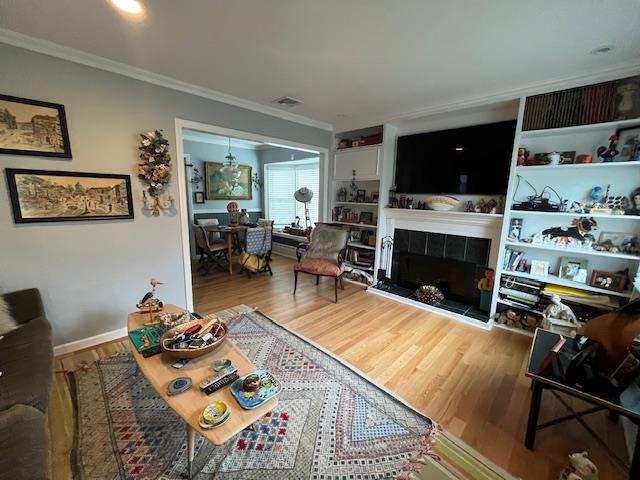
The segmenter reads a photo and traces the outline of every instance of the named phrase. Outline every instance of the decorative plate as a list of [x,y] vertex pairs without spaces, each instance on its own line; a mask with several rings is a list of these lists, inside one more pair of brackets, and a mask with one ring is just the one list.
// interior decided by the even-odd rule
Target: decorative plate
[[[242,408],[247,409],[253,409],[258,407],[265,402],[279,394],[281,390],[281,383],[271,374],[263,370],[258,370],[249,374],[239,378],[231,385],[231,392],[234,397]],[[247,392],[243,390],[244,379],[250,375],[257,375],[260,379],[260,387],[255,392]]]

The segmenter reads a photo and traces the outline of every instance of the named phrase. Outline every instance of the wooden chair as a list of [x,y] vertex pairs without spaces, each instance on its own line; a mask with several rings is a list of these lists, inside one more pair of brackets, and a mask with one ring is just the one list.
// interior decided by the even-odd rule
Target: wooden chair
[[227,245],[223,240],[211,242],[204,227],[200,225],[193,225],[195,239],[197,248],[200,253],[200,273],[207,274],[210,270],[212,265],[217,265],[226,270],[226,266],[222,260],[226,262],[230,260],[227,257]]
[[[324,224],[318,224],[312,233],[310,243],[298,245],[296,252],[298,261],[294,266],[294,296],[297,289],[298,273],[302,272],[316,276],[316,285],[319,284],[320,277],[324,276],[334,278],[335,304],[338,300],[338,282],[341,289],[344,289],[342,277],[344,270],[344,261],[346,254],[350,230],[348,226]],[[304,251],[306,251],[306,255],[302,258]]]

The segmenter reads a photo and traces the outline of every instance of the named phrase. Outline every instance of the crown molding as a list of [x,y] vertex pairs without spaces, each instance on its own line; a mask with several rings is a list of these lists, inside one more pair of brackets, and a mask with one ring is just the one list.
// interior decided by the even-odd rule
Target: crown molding
[[515,100],[525,96],[533,95],[542,93],[612,80],[640,74],[640,60],[635,60],[622,63],[578,75],[560,77],[500,92],[495,92],[481,96],[469,97],[453,102],[436,105],[387,116],[382,115],[358,117],[334,124],[334,131],[339,132],[387,123],[395,123],[450,112]]
[[153,84],[201,97],[279,118],[289,121],[325,130],[333,131],[333,126],[331,124],[288,112],[272,107],[178,80],[170,77],[95,55],[76,49],[26,35],[6,29],[0,27],[0,42],[91,67],[107,71]]

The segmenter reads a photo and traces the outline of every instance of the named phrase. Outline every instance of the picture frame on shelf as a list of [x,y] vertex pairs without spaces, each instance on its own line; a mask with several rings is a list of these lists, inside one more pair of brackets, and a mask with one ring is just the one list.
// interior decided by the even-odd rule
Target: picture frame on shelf
[[510,224],[508,238],[510,240],[516,241],[520,241],[522,232],[523,224],[523,218],[513,218],[510,220]]
[[590,286],[618,292],[623,292],[627,286],[628,280],[627,274],[619,272],[611,272],[593,269],[589,283]]
[[541,260],[531,260],[530,274],[534,276],[541,277],[546,277],[549,272],[549,262]]
[[30,223],[134,219],[134,214],[130,175],[122,174],[108,174],[81,172],[21,169],[6,168],[6,174],[13,215],[15,223]]
[[638,235],[633,233],[619,232],[601,232],[598,241],[598,245],[600,246],[604,244],[607,244],[617,248],[620,248],[632,242],[636,239]]
[[361,238],[361,231],[357,229],[355,229],[350,232],[350,240],[354,242],[359,242]]
[[358,189],[356,195],[355,202],[360,203],[364,203],[366,198],[366,190],[362,189]]
[[362,243],[364,245],[368,244],[370,233],[369,231],[363,230],[362,229],[360,236],[360,243]]
[[372,192],[371,195],[371,202],[374,203],[378,203],[379,199],[379,192]]
[[0,121],[4,126],[0,135],[0,154],[39,156],[61,158],[72,158],[65,108],[63,105],[42,101],[0,94]]
[[361,212],[359,216],[359,223],[363,224],[372,225],[373,223],[373,212]]
[[205,193],[200,191],[196,192],[194,192],[194,203],[197,204],[204,204],[205,202]]
[[560,262],[559,277],[563,279],[574,281],[581,283],[586,283],[587,277],[587,271],[588,261],[584,259],[572,257],[562,257]]
[[621,128],[617,130],[616,134],[618,137],[618,148],[620,152],[615,161],[640,161],[640,126],[632,126],[634,127]]

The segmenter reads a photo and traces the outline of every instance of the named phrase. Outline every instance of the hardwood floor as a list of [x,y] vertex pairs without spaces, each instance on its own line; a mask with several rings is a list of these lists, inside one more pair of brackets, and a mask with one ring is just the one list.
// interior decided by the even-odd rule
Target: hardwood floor
[[[293,296],[293,260],[276,256],[272,265],[275,275],[261,274],[248,279],[245,275],[230,276],[225,272],[217,271],[203,277],[196,274],[194,278],[195,309],[201,313],[211,313],[242,303],[259,308],[263,312],[338,355],[409,402],[416,408],[487,457],[516,476],[526,479],[556,479],[565,465],[569,453],[586,450],[599,468],[601,480],[628,478],[627,474],[577,422],[569,422],[539,431],[536,442],[536,450],[532,452],[524,447],[523,442],[530,397],[530,382],[524,377],[530,338],[498,329],[489,332],[365,292],[361,287],[345,282],[345,290],[340,292],[338,305],[333,303],[333,280],[322,278],[318,287],[310,275],[300,275],[297,293]],[[604,412],[587,417],[587,422],[621,456],[625,456],[622,428],[608,420]],[[545,392],[540,421],[566,414],[559,402]],[[95,358],[96,350],[71,355],[58,360],[61,367],[77,364],[85,357]],[[111,348],[122,348],[117,342]]]
[[[194,279],[194,295],[196,310],[207,314],[240,303],[256,307],[266,314],[330,350],[402,397],[446,429],[513,474],[526,479],[556,479],[566,462],[568,453],[587,450],[600,470],[600,479],[623,479],[627,475],[577,422],[569,422],[540,431],[536,440],[536,450],[532,452],[524,447],[523,442],[530,397],[530,382],[524,375],[531,338],[498,329],[489,332],[368,293],[354,284],[345,283],[345,290],[339,293],[339,304],[333,304],[333,280],[323,278],[316,287],[314,277],[300,275],[297,293],[293,296],[292,260],[276,256],[273,263],[274,276],[258,275],[248,280],[245,276],[216,273]],[[621,457],[625,451],[621,426],[608,420],[605,413],[598,413],[588,419],[589,423]],[[545,392],[540,421],[566,414],[559,402]]]

